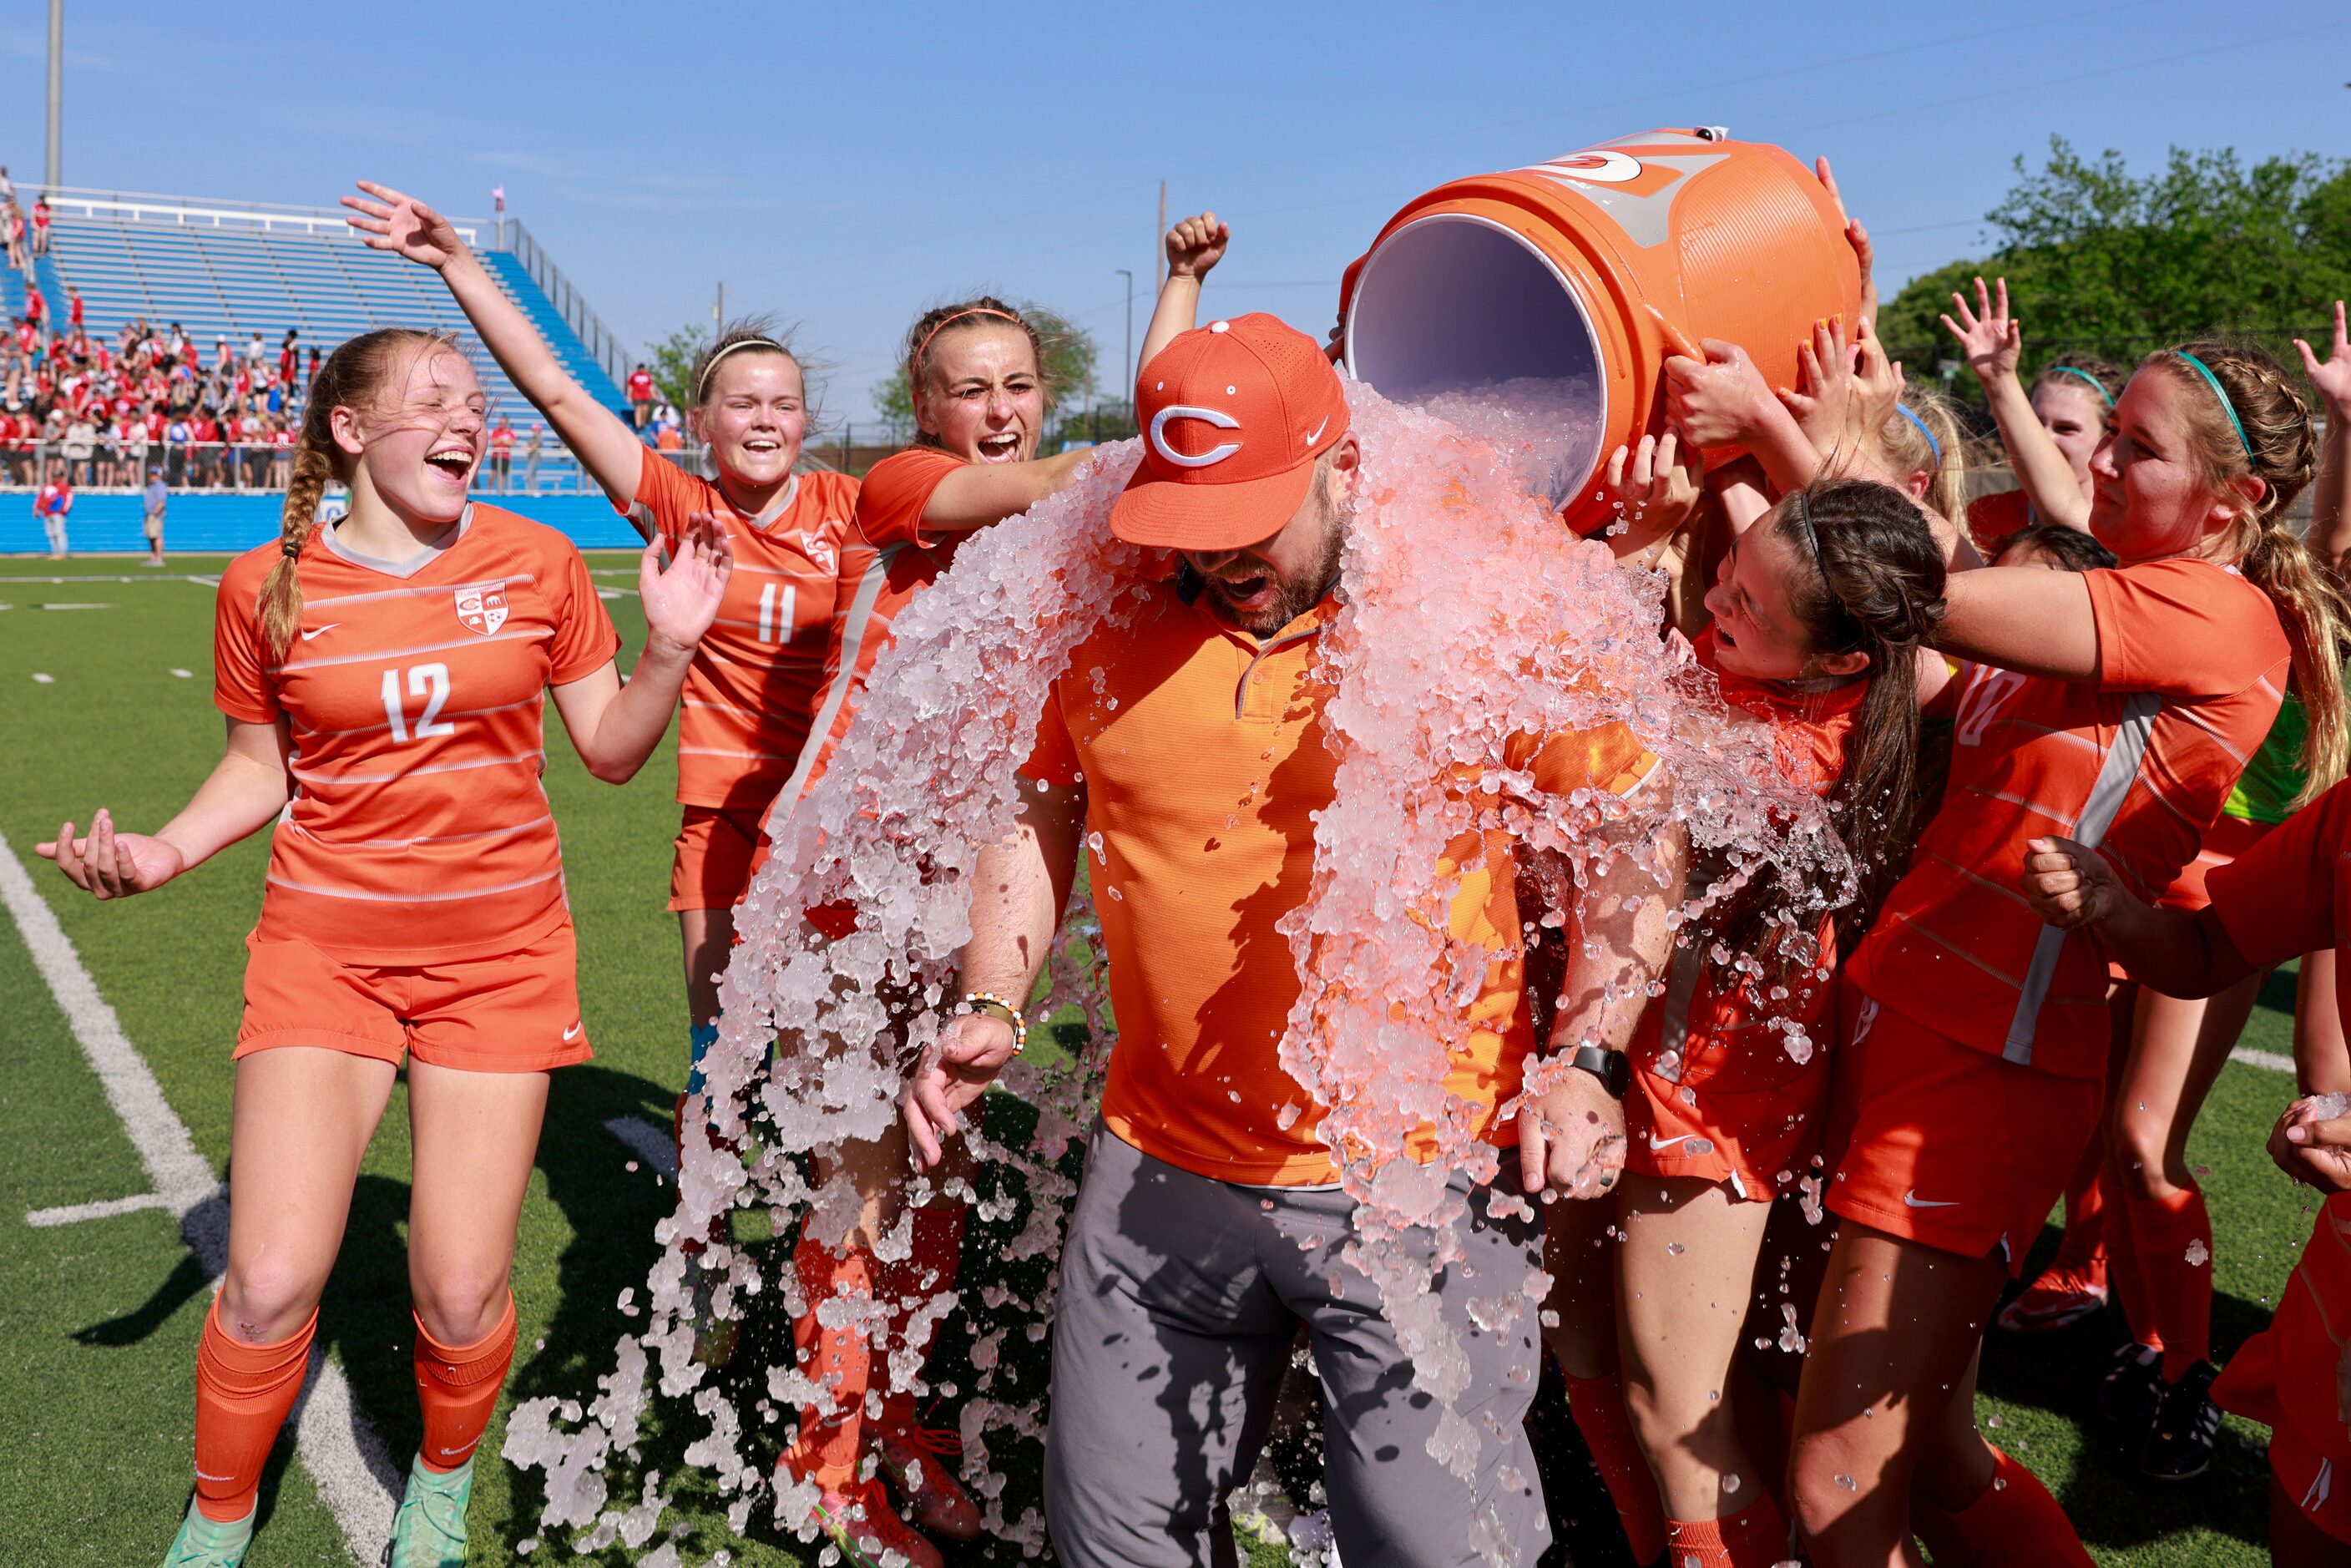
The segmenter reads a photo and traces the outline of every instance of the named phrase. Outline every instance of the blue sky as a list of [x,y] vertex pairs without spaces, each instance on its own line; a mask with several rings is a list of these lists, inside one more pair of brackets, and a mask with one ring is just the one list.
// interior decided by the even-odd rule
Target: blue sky
[[[2351,149],[2351,6],[2296,4],[1995,0],[1977,5],[470,5],[177,6],[68,0],[64,179],[70,185],[327,204],[361,175],[412,189],[449,211],[486,213],[494,183],[616,331],[632,344],[702,319],[722,277],[730,305],[794,319],[827,376],[828,419],[872,419],[870,391],[919,308],[980,287],[1051,304],[1092,329],[1113,365],[1124,329],[1123,266],[1138,273],[1134,332],[1148,316],[1158,179],[1168,179],[1171,216],[1211,205],[1235,225],[1235,249],[1209,284],[1214,311],[1273,310],[1319,336],[1332,319],[1341,271],[1405,200],[1450,177],[1518,164],[1652,126],[1709,123],[1834,161],[1850,204],[1879,235],[1886,285],[1981,248],[1983,214],[2053,133],[2151,165],[2169,144],[2236,147],[2244,154]],[[0,26],[0,157],[25,184],[43,162],[44,5],[19,0]]]

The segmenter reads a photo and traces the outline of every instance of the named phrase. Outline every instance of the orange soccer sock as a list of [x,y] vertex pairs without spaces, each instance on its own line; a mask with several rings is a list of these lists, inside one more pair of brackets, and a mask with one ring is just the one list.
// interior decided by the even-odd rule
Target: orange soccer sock
[[468,1464],[488,1422],[512,1360],[517,1333],[516,1310],[510,1291],[496,1325],[474,1344],[450,1347],[434,1338],[417,1317],[417,1336],[413,1352],[413,1371],[423,1417],[422,1461],[431,1469],[446,1473]]
[[244,1519],[254,1513],[262,1473],[274,1442],[302,1387],[317,1322],[316,1309],[295,1334],[277,1343],[258,1345],[236,1342],[221,1327],[217,1297],[205,1316],[197,1355],[195,1441],[197,1506],[205,1518],[224,1523]]
[[1676,1568],[1768,1568],[1789,1560],[1789,1526],[1771,1499],[1763,1496],[1738,1513],[1710,1521],[1664,1521],[1664,1530],[1670,1551],[1668,1560]]
[[2098,1286],[2107,1285],[2106,1211],[2106,1187],[2104,1179],[2105,1148],[2103,1136],[2092,1140],[2064,1193],[2065,1221],[2058,1249],[2052,1261],[2052,1268],[2070,1270]]
[[2164,1378],[2174,1383],[2199,1361],[2210,1359],[2210,1325],[2212,1301],[2211,1226],[2200,1190],[2191,1185],[2164,1198],[2130,1197],[2127,1207],[2138,1269],[2145,1282],[2154,1328],[2161,1339]]
[[1993,1448],[1993,1477],[1973,1503],[1953,1514],[1928,1513],[1913,1520],[1939,1568],[2092,1568],[2092,1561],[2062,1508],[2032,1471],[2001,1449]]
[[1634,1561],[1644,1563],[1654,1561],[1665,1548],[1663,1512],[1653,1476],[1630,1426],[1621,1375],[1613,1373],[1599,1378],[1565,1377],[1570,1412],[1616,1508]]
[[[904,1262],[881,1266],[879,1291],[892,1302],[891,1337],[918,1358],[926,1356],[936,1329],[938,1315],[931,1313],[917,1326],[911,1304],[938,1296],[954,1290],[959,1270],[960,1250],[967,1209],[962,1203],[946,1200],[915,1209],[913,1218],[912,1252]],[[912,1432],[917,1422],[914,1396],[898,1391],[886,1358],[874,1365],[874,1381],[883,1388],[882,1423],[885,1431]]]
[[[841,1490],[857,1477],[864,1439],[866,1397],[874,1368],[867,1326],[879,1265],[870,1249],[850,1243],[841,1254],[811,1239],[802,1238],[794,1252],[794,1269],[807,1305],[792,1324],[801,1374],[831,1394],[833,1409],[809,1406],[801,1411],[799,1434],[783,1459],[792,1471],[829,1491]],[[820,1314],[828,1303],[846,1300],[850,1320],[828,1325]],[[837,1305],[822,1315],[840,1317],[844,1310]]]
[[2137,1342],[2160,1350],[2163,1343],[2157,1324],[2147,1281],[2141,1269],[2129,1205],[2121,1198],[2118,1181],[2109,1172],[2102,1176],[2105,1211],[2110,1222],[2105,1225],[2111,1298],[2122,1310],[2127,1329]]

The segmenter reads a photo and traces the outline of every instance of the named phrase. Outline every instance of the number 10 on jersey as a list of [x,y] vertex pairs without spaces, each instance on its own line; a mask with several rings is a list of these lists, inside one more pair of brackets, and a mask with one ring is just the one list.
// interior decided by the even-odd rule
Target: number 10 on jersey
[[395,742],[455,734],[455,725],[438,718],[450,695],[450,677],[446,664],[438,662],[410,667],[405,673],[406,695],[424,699],[423,710],[413,731],[407,722],[402,694],[402,671],[387,669],[382,675],[381,696],[391,735]]

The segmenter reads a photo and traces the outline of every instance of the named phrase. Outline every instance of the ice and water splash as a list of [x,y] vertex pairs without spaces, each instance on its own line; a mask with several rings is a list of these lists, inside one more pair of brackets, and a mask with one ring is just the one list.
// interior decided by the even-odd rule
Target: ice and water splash
[[[1545,496],[1590,436],[1591,412],[1520,386],[1400,407],[1353,383],[1348,393],[1364,456],[1343,569],[1343,606],[1318,654],[1336,685],[1324,722],[1339,758],[1335,800],[1319,815],[1311,889],[1283,924],[1304,982],[1280,1060],[1327,1112],[1319,1127],[1358,1207],[1350,1259],[1376,1282],[1423,1389],[1454,1410],[1469,1375],[1455,1328],[1437,1314],[1432,1270],[1459,1257],[1448,1171],[1493,1179],[1499,1161],[1444,1081],[1489,966],[1577,936],[1577,891],[1622,855],[1646,862],[1677,835],[1702,850],[1708,876],[1669,894],[1677,928],[1771,864],[1835,896],[1847,874],[1817,800],[1780,775],[1766,731],[1730,720],[1704,674],[1659,637],[1659,589],[1562,528]],[[737,1531],[760,1510],[805,1539],[813,1489],[776,1484],[776,1436],[753,1436],[695,1358],[689,1271],[706,1271],[719,1316],[801,1311],[795,1271],[769,1281],[745,1248],[691,1249],[738,1207],[769,1209],[777,1233],[837,1240],[856,1222],[861,1201],[835,1155],[889,1129],[908,1070],[938,1038],[980,851],[1013,831],[1025,783],[1018,779],[1050,683],[1082,640],[1172,569],[1168,558],[1113,540],[1106,513],[1139,457],[1132,443],[1109,448],[1068,491],[965,542],[953,570],[902,613],[855,724],[816,788],[769,823],[776,849],[741,908],[705,1105],[690,1103],[676,1213],[660,1225],[647,1328],[622,1339],[592,1401],[536,1400],[517,1407],[504,1453],[547,1474],[544,1523],[584,1550],[651,1540],[664,1496],[654,1475],[615,1501],[606,1473],[640,1470],[643,1414],[655,1396],[700,1433],[684,1456],[728,1495]],[[1043,1394],[998,1381],[996,1351],[1012,1335],[1041,1338],[1051,1315],[1050,1288],[1033,1298],[968,1289],[913,1304],[911,1333],[878,1301],[868,1315],[893,1388],[961,1395],[967,1473],[992,1537],[1039,1549],[1043,1525],[1032,1508],[1008,1518],[1004,1477],[987,1445],[1042,1432]],[[1025,1182],[1029,1220],[999,1257],[1056,1258],[1074,1187],[1060,1163],[1089,1126],[1112,1034],[1092,913],[1080,899],[1065,918],[1041,1017],[1074,1004],[1085,1012],[1091,1046],[1060,1070],[1016,1061],[1000,1083],[1040,1109],[1035,1134],[1017,1141],[969,1130],[974,1157]],[[1626,800],[1592,789],[1545,796],[1510,743],[1625,723],[1660,759],[1658,774]],[[1447,908],[1487,841],[1520,844],[1550,865],[1544,910],[1489,950],[1450,936]],[[960,1312],[975,1337],[975,1387],[928,1391],[915,1343],[925,1324]],[[1484,1283],[1471,1316],[1497,1333],[1541,1307],[1546,1280]],[[797,1365],[765,1368],[768,1419],[831,1399]],[[1493,1434],[1455,1417],[1431,1449],[1465,1477]],[[835,941],[803,917],[826,904],[853,908],[857,929]],[[886,1262],[911,1252],[911,1215],[902,1213],[876,1249]],[[1497,1563],[1518,1555],[1491,1521],[1478,1544]],[[1404,1157],[1409,1135],[1434,1131],[1434,1161]],[[935,1196],[927,1179],[907,1176],[907,1209]],[[1818,925],[1814,906],[1784,912],[1800,930]]]

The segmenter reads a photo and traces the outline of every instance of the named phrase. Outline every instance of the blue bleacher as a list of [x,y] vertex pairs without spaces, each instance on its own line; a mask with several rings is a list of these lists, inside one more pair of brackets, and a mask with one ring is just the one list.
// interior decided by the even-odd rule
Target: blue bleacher
[[21,275],[0,260],[0,315],[9,319],[22,316],[26,301],[25,286]]
[[46,319],[52,332],[61,334],[70,329],[65,278],[60,275],[54,243],[49,251],[35,259],[35,283],[42,293],[44,304],[48,313]]
[[[128,319],[142,319],[160,332],[179,322],[210,366],[217,340],[225,339],[239,352],[257,331],[272,365],[287,328],[300,329],[299,349],[327,351],[349,338],[382,325],[412,326],[456,333],[477,368],[494,415],[509,418],[520,433],[514,459],[518,476],[533,409],[481,347],[448,292],[429,270],[363,246],[353,234],[294,226],[206,226],[106,212],[75,211],[62,203],[54,221],[50,254],[43,265],[58,279],[51,308],[62,311],[64,282],[70,281],[83,296],[86,329],[94,337],[112,337]],[[486,255],[494,278],[539,329],[567,370],[606,405],[626,411],[622,391],[515,257],[491,251]],[[569,453],[551,439],[540,469],[546,482],[573,467]]]

